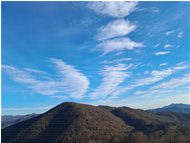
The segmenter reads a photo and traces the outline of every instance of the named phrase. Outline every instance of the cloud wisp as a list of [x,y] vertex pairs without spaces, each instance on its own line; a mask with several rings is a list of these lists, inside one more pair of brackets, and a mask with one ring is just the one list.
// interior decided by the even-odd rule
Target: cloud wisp
[[89,81],[87,77],[82,73],[77,70],[76,68],[71,65],[66,64],[66,63],[59,59],[51,59],[51,62],[55,64],[57,68],[59,75],[59,76],[62,80],[60,84],[61,88],[62,88],[69,93],[71,97],[81,98],[85,93],[86,91],[89,87]]
[[[160,83],[146,90],[142,91],[138,91],[134,94],[144,96],[157,95],[161,95],[166,94],[166,95],[171,93],[171,94],[179,92],[183,92],[184,88],[185,89],[188,90],[189,80],[189,74],[186,74],[181,77],[179,77],[173,78],[167,81],[163,82]],[[181,90],[182,88],[183,90]]]
[[100,1],[102,2],[89,2],[88,7],[96,12],[104,15],[114,17],[118,19],[112,21],[106,25],[99,28],[96,38],[98,39],[96,40],[101,42],[97,45],[97,49],[103,53],[103,55],[105,55],[112,52],[120,53],[124,51],[125,50],[132,50],[139,47],[144,47],[144,44],[141,42],[136,42],[127,37],[126,36],[137,28],[138,27],[127,20],[124,19],[124,17],[128,16],[131,12],[135,11],[138,4],[138,2],[124,2],[120,1],[114,2],[106,2]]
[[176,66],[169,68],[161,70],[154,70],[150,73],[150,77],[145,78],[138,80],[135,82],[134,82],[132,86],[137,87],[137,86],[148,85],[152,84],[161,80],[171,75],[180,70],[182,70],[188,68],[188,64],[184,62],[183,62],[176,64]]
[[119,65],[111,66],[105,66],[101,72],[100,73],[102,76],[103,77],[100,85],[90,94],[90,98],[94,99],[98,99],[105,98],[108,96],[112,95],[112,94],[117,88],[126,78],[127,77],[129,77],[127,70],[133,66],[132,64],[128,65],[128,66],[124,64],[117,64]]
[[185,62],[181,62],[172,67],[166,69],[160,70],[153,70],[148,77],[143,78],[139,79],[137,79],[131,83],[127,84],[129,85],[118,87],[117,89],[114,93],[116,96],[121,94],[127,92],[127,91],[137,87],[150,85],[160,81],[179,71],[185,69],[189,67],[187,63]]
[[172,48],[174,46],[170,44],[167,44],[165,45],[164,46],[165,49],[170,48]]
[[164,66],[168,65],[168,63],[160,63],[160,66]]
[[34,92],[43,95],[55,96],[53,95],[68,96],[74,98],[82,98],[83,96],[86,92],[89,87],[89,82],[88,78],[74,67],[71,65],[66,64],[65,62],[59,59],[50,59],[51,63],[53,63],[56,67],[55,71],[58,73],[57,78],[52,78],[51,76],[45,75],[44,79],[40,78],[44,76],[43,72],[38,72],[38,75],[34,74],[33,72],[33,75],[30,71],[35,72],[40,70],[28,69],[23,69],[23,70],[16,67],[5,65],[2,66],[3,70],[9,75],[11,79],[18,83],[22,84],[26,86]]
[[183,32],[179,32],[177,36],[178,38],[182,39],[184,37],[184,33]]
[[119,52],[125,50],[132,50],[136,48],[146,47],[145,46],[142,42],[137,42],[130,40],[132,39],[126,38],[117,38],[113,39],[104,41],[96,46],[100,49],[99,50],[103,52],[103,55],[113,52]]
[[105,26],[100,27],[98,31],[99,31],[97,36],[97,40],[101,41],[106,40],[112,38],[118,37],[120,36],[124,36],[128,34],[136,29],[136,25],[134,25],[128,21],[127,21],[123,19],[120,19],[113,21],[109,23]]
[[102,62],[100,63],[105,64],[117,64],[125,62],[129,61],[128,62],[133,60],[133,58],[121,58],[119,59],[114,60],[108,61],[110,60],[105,60]]
[[172,31],[168,31],[164,34],[167,36],[172,35],[170,34],[174,33],[174,30],[170,30]]
[[135,11],[138,4],[138,2],[133,2],[117,1],[104,1],[98,2],[98,1],[96,2],[89,2],[88,7],[98,13],[101,14],[109,16],[118,18],[122,18],[128,16],[131,12]]
[[186,74],[181,77],[173,78],[165,82],[163,82],[151,88],[154,89],[159,89],[157,90],[161,89],[165,89],[172,88],[181,87],[185,85],[188,85],[189,83],[189,74]]
[[158,56],[165,55],[171,53],[168,51],[164,52],[156,52],[155,55]]

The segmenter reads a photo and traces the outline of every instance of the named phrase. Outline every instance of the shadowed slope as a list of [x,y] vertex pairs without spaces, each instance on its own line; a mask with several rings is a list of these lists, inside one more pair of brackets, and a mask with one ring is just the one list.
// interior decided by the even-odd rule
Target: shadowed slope
[[128,133],[132,128],[124,123],[122,120],[116,117],[105,109],[92,106],[88,105],[72,103],[64,103],[59,105],[51,110],[37,117],[9,127],[2,130],[2,141],[5,142],[47,142],[51,143],[54,142],[72,143],[75,142],[83,142],[87,143],[94,142],[104,143],[113,142],[122,142],[122,140]]
[[2,129],[2,142],[5,143],[140,143],[138,142],[145,143],[189,143],[189,114],[184,114],[168,112],[160,113],[152,113],[142,110],[132,109],[127,107],[123,107],[115,108],[107,106],[100,106],[96,107],[90,105],[66,102],[59,105],[45,113],[31,119],[27,120],[6,128]]
[[142,110],[137,109],[133,109],[126,107],[121,107],[119,108],[113,109],[111,112],[115,115],[124,120],[126,124],[133,126],[136,130],[141,131],[147,133],[155,131],[160,130],[164,131],[165,130],[171,125],[175,123],[170,120],[161,116],[156,115],[152,113],[147,112]]

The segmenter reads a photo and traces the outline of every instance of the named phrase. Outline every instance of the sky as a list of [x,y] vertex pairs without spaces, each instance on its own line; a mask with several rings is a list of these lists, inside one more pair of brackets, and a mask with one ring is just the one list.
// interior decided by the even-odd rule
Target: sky
[[131,2],[2,2],[2,105],[2,114],[5,115],[11,114],[12,115],[35,113],[42,113],[63,102],[74,102],[85,103],[94,105],[127,106],[132,108],[149,109],[160,107],[174,103],[189,103],[189,43],[190,39],[189,30],[190,24],[189,20],[190,16],[190,2],[136,2]]

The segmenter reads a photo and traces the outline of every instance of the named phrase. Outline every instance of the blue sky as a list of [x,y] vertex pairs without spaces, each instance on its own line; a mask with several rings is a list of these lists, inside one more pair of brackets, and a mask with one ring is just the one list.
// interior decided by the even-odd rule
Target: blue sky
[[173,103],[189,103],[189,29],[189,17],[190,7],[189,2],[2,2],[2,114],[25,114],[35,112],[39,113],[45,111],[62,102],[69,101],[85,103],[96,105],[127,106],[134,108],[138,108],[147,109],[159,107]]

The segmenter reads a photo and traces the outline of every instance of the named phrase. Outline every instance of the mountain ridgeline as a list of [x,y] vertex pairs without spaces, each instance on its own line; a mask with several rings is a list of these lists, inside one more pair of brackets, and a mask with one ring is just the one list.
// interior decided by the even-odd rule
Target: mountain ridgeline
[[48,111],[45,113],[32,118],[2,129],[2,143],[189,143],[190,141],[190,122],[189,124],[190,114],[185,113],[165,112],[154,113],[142,110],[136,109],[132,109],[127,107],[123,107],[115,108],[117,107],[99,106],[94,106],[83,104],[69,102],[65,102]]
[[1,117],[1,128],[4,128],[15,124],[23,121],[37,116],[39,114],[31,113],[33,114],[21,115],[15,115],[17,116],[9,115],[5,115]]
[[147,111],[150,111],[155,113],[162,112],[169,112],[167,111],[174,112],[185,113],[189,113],[190,115],[190,105],[186,104],[170,104],[172,105],[165,106],[161,108],[153,109]]

